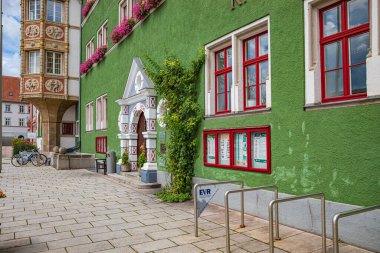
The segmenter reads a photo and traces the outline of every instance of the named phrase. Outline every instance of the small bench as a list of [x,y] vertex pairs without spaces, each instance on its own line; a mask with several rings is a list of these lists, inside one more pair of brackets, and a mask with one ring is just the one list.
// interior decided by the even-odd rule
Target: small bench
[[106,159],[101,158],[97,158],[95,160],[96,166],[96,170],[97,174],[100,168],[100,170],[103,169],[104,171],[104,175],[107,175],[107,166]]

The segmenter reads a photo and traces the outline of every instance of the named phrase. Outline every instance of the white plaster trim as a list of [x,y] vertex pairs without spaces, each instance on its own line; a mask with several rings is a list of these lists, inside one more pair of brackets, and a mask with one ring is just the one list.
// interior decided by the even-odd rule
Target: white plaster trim
[[[304,22],[305,44],[305,105],[314,104],[320,104],[322,100],[321,81],[321,77],[320,49],[319,42],[320,38],[319,33],[319,9],[327,6],[339,1],[340,0],[304,0]],[[380,95],[380,79],[379,32],[379,5],[380,0],[370,0],[370,5],[371,10],[370,21],[371,54],[367,58],[367,97]]]
[[144,132],[142,133],[144,138],[147,139],[156,139],[157,137],[157,132],[155,131],[146,131],[148,132]]
[[267,98],[266,108],[270,108],[271,104],[271,75],[270,30],[270,17],[266,16],[226,35],[210,43],[205,46],[206,57],[205,68],[205,116],[216,115],[215,100],[215,79],[214,75],[215,63],[215,52],[232,44],[232,66],[233,72],[232,76],[231,101],[231,112],[235,113],[244,111],[244,100],[242,98],[244,95],[243,70],[244,72],[242,56],[243,58],[243,40],[266,30],[268,31],[268,65],[269,79],[267,82],[266,90]]
[[145,99],[148,96],[156,96],[157,94],[155,90],[156,89],[150,88],[152,89],[144,89],[138,94],[129,98],[124,98],[114,101],[120,105],[128,105],[133,104],[140,101]]
[[157,171],[157,163],[150,163],[146,162],[148,163],[144,163],[143,167],[141,168],[142,170],[153,171]]

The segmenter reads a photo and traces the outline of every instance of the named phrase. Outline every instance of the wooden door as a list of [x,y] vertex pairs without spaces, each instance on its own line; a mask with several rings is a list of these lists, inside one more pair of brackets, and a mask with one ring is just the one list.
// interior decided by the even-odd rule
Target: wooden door
[[138,123],[137,128],[138,137],[137,144],[137,152],[138,156],[140,155],[141,151],[141,146],[144,145],[146,149],[146,147],[145,140],[142,133],[145,132],[146,132],[146,122],[145,118],[144,113],[141,113]]

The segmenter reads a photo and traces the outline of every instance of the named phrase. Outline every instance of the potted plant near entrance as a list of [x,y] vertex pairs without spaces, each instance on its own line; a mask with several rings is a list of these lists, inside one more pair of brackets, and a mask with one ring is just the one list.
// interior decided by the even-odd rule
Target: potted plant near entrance
[[130,172],[131,170],[129,162],[129,157],[128,152],[126,149],[125,152],[122,154],[121,159],[121,171],[124,172]]
[[141,176],[141,168],[143,167],[144,163],[148,162],[147,161],[145,149],[145,147],[143,144],[140,148],[140,155],[138,157],[138,171],[140,178]]

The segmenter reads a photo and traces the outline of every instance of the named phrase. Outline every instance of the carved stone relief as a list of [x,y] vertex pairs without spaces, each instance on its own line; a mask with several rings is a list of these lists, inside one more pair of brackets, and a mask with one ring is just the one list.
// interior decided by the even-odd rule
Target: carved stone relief
[[46,80],[45,85],[46,89],[51,92],[57,93],[62,91],[64,87],[63,83],[60,81],[55,79],[51,79],[47,81]]
[[38,90],[39,86],[39,82],[35,79],[28,79],[25,83],[25,90],[28,92],[33,92],[37,90]]
[[64,32],[62,28],[54,26],[50,26],[46,28],[46,35],[51,38],[54,39],[58,40],[63,38],[64,34]]
[[29,38],[34,38],[38,36],[39,34],[39,26],[35,25],[31,25],[27,27],[25,32],[26,36],[31,37]]

